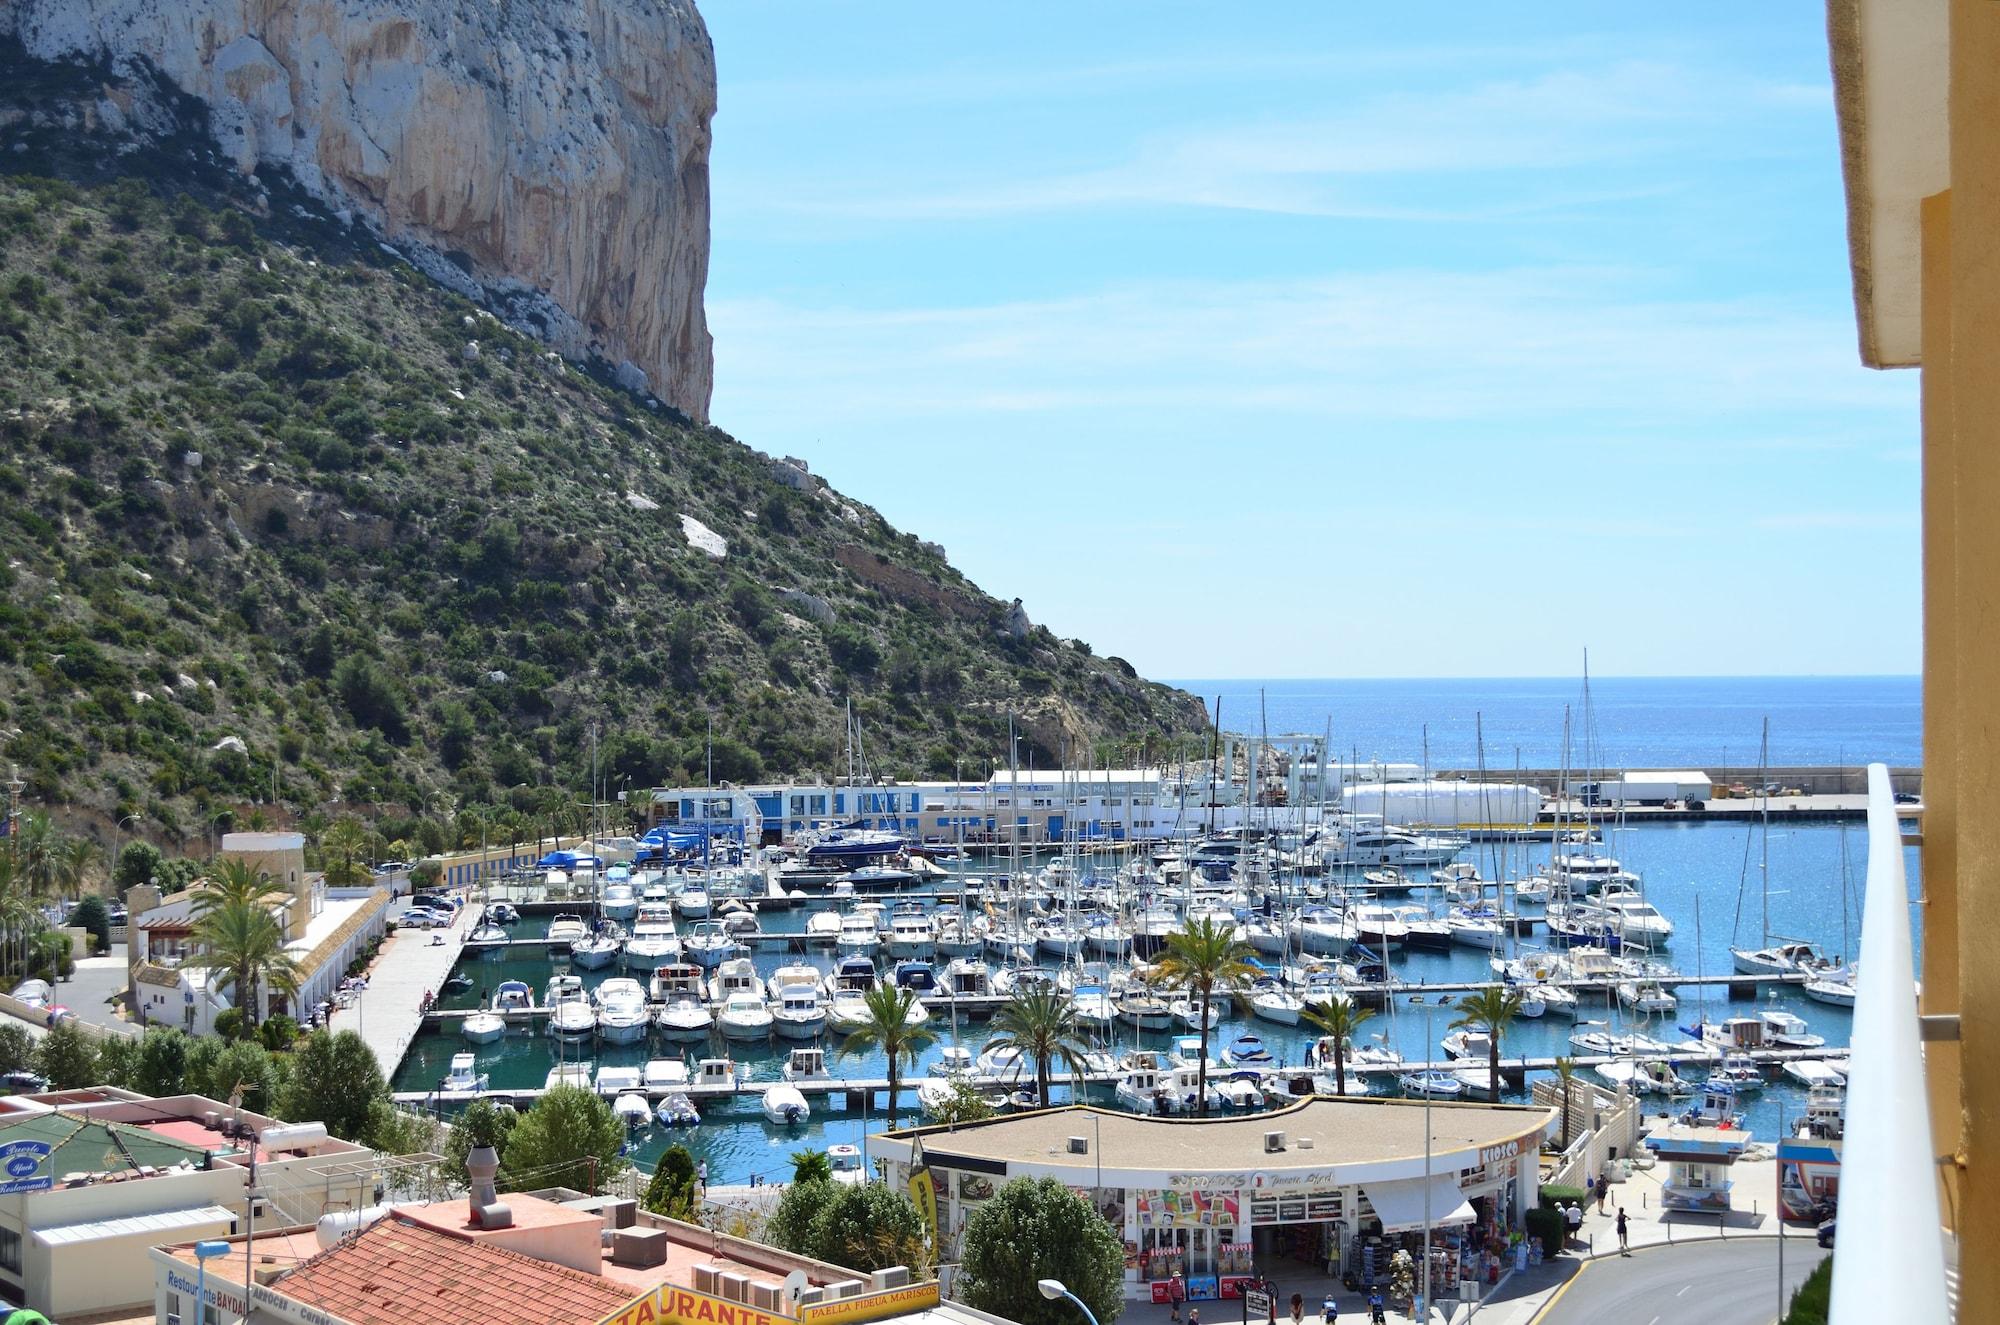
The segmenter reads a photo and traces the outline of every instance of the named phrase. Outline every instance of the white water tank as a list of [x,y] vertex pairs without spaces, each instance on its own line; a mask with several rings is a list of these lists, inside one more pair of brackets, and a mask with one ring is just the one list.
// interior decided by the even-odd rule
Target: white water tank
[[323,1249],[332,1248],[348,1235],[358,1232],[385,1217],[391,1212],[391,1206],[379,1205],[357,1210],[336,1212],[323,1215],[316,1223],[315,1234],[318,1245]]
[[307,1150],[325,1143],[329,1137],[324,1122],[306,1122],[267,1127],[257,1138],[260,1147],[267,1152],[286,1150]]

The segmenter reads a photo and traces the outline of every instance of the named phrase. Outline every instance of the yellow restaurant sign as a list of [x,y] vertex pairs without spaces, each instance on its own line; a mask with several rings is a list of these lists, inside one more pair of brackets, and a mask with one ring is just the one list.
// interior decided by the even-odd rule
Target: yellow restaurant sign
[[661,1284],[601,1320],[597,1325],[792,1325],[854,1325],[936,1307],[940,1301],[939,1284],[932,1282],[804,1306],[794,1315],[770,1311],[669,1284]]

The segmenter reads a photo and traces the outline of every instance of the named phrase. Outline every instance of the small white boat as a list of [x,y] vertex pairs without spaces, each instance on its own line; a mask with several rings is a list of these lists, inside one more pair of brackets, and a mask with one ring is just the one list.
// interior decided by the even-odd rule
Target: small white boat
[[730,995],[716,1016],[716,1025],[726,1040],[754,1041],[768,1039],[774,1028],[774,1016],[764,1001],[755,992],[738,992]]
[[698,1126],[701,1121],[701,1116],[696,1106],[685,1093],[674,1093],[663,1098],[654,1113],[661,1126],[679,1127]]
[[469,933],[466,943],[467,947],[497,954],[511,939],[509,932],[497,923],[489,922],[482,922]]
[[1272,1057],[1257,1034],[1247,1032],[1236,1037],[1223,1052],[1224,1061],[1233,1066],[1266,1066],[1272,1063]]
[[1286,1026],[1297,1026],[1305,1005],[1301,998],[1275,983],[1256,988],[1249,997],[1251,1013],[1257,1018]]
[[1677,1074],[1671,1064],[1663,1060],[1625,1060],[1600,1064],[1594,1069],[1602,1079],[1614,1086],[1624,1086],[1636,1093],[1672,1096],[1691,1095],[1696,1088]]
[[1756,949],[1731,948],[1733,965],[1738,973],[1756,975],[1778,975],[1802,972],[1816,974],[1829,970],[1832,964],[1813,944],[1801,941],[1787,941]]
[[1758,1015],[1764,1026],[1766,1040],[1780,1047],[1794,1049],[1816,1049],[1825,1046],[1825,1037],[1813,1032],[1804,1019],[1789,1011],[1776,1008],[1760,1010]]
[[640,1083],[643,1090],[650,1094],[683,1089],[690,1083],[691,1078],[687,1064],[679,1059],[654,1059],[648,1061],[641,1071]]
[[1499,952],[1504,944],[1506,931],[1497,913],[1486,907],[1453,907],[1442,920],[1450,931],[1453,945],[1473,948],[1489,952]]
[[1483,1061],[1489,1057],[1493,1043],[1491,1033],[1483,1029],[1465,1028],[1448,1034],[1441,1040],[1441,1046],[1448,1057],[1455,1059],[1475,1059]]
[[482,917],[483,921],[503,926],[517,923],[520,918],[518,910],[512,905],[503,901],[490,903],[485,906]]
[[807,1121],[810,1112],[806,1097],[796,1086],[782,1082],[767,1087],[762,1098],[762,1109],[767,1120],[775,1125],[786,1126],[801,1125]]
[[507,1023],[504,1016],[498,1012],[489,1010],[473,1013],[462,1020],[460,1029],[462,1037],[470,1043],[479,1044],[489,1043],[500,1039],[505,1035]]
[[1398,1080],[1403,1093],[1410,1096],[1446,1099],[1457,1099],[1465,1094],[1466,1084],[1456,1073],[1442,1070],[1432,1070],[1402,1075]]
[[534,1006],[532,990],[525,982],[510,979],[501,983],[495,990],[492,1007],[500,1013],[531,1010]]
[[691,920],[700,920],[709,917],[712,901],[709,891],[699,883],[690,882],[681,888],[674,901],[675,908],[682,917]]
[[639,902],[639,893],[629,881],[608,883],[599,902],[600,911],[607,917],[619,921],[631,920],[636,914]]
[[1807,997],[1824,1004],[1852,1009],[1855,1003],[1855,990],[1853,969],[1849,967],[1837,971],[1825,973],[1803,985]]
[[841,927],[841,916],[837,911],[825,910],[816,912],[808,917],[805,932],[805,941],[810,944],[829,945],[836,943]]
[[[1186,1028],[1197,1031],[1204,1029],[1203,1009],[1198,1001],[1183,996],[1173,1001],[1168,1008],[1173,1018]],[[1222,1018],[1222,1005],[1212,998],[1206,1014],[1206,1029],[1212,1031],[1219,1025]]]
[[703,921],[696,924],[684,939],[683,948],[687,960],[706,969],[715,967],[738,954],[742,949],[735,936],[720,921]]
[[1793,1060],[1785,1063],[1782,1068],[1783,1074],[1805,1087],[1839,1087],[1845,1084],[1845,1075],[1830,1063],[1811,1060]]
[[832,1080],[824,1050],[816,1047],[797,1047],[790,1050],[787,1060],[781,1069],[781,1077],[788,1082],[814,1081]]
[[1024,1074],[1032,1076],[1032,1066],[1026,1056],[1017,1048],[1010,1045],[986,1048],[977,1059],[977,1069],[984,1077],[1015,1078]]
[[624,948],[623,959],[627,969],[640,972],[651,972],[663,965],[676,962],[683,954],[670,907],[660,903],[641,902]]
[[589,1039],[596,1033],[597,1015],[587,999],[578,993],[550,1005],[546,1032],[555,1038],[567,1040]]
[[557,1063],[545,1077],[544,1090],[551,1090],[565,1085],[589,1091],[593,1089],[592,1065],[589,1061]]
[[588,929],[581,917],[573,914],[559,914],[551,920],[546,933],[549,947],[553,949],[565,948],[588,937]]
[[616,1097],[611,1107],[614,1115],[631,1131],[650,1125],[653,1119],[653,1111],[645,1096],[635,1093],[625,1093]]
[[833,1181],[843,1185],[858,1185],[866,1181],[866,1176],[862,1167],[859,1147],[849,1144],[836,1144],[827,1147],[827,1153],[832,1169]]
[[477,1070],[475,1055],[469,1052],[459,1052],[452,1056],[448,1073],[440,1083],[440,1090],[450,1092],[480,1093],[488,1088],[489,1074]]
[[1356,924],[1342,912],[1328,906],[1307,906],[1291,921],[1290,930],[1294,940],[1305,953],[1338,956],[1345,953],[1355,942],[1358,932]]
[[1617,996],[1621,1004],[1635,1011],[1648,1015],[1672,1014],[1679,1005],[1675,996],[1667,991],[1658,980],[1650,978],[1622,981],[1617,986]]

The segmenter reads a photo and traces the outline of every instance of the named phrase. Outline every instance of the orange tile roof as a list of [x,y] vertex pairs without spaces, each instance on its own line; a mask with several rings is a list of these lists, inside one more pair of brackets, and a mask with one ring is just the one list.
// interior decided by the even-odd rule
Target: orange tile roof
[[500,1319],[520,1325],[570,1325],[603,1317],[636,1296],[630,1289],[560,1265],[444,1233],[392,1216],[307,1262],[272,1285],[277,1292],[357,1325],[488,1325]]

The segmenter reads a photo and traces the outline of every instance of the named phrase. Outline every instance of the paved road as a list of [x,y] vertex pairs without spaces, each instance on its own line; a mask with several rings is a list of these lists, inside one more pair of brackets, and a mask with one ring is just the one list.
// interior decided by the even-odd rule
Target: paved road
[[[1777,1282],[1778,1243],[1774,1238],[1761,1237],[1733,1242],[1711,1241],[1637,1250],[1629,1257],[1609,1256],[1592,1262],[1538,1320],[1536,1325],[1602,1325],[1606,1322],[1628,1322],[1632,1325],[1678,1325],[1681,1321],[1706,1325],[1769,1325],[1781,1314]],[[1785,1299],[1828,1252],[1817,1248],[1809,1234],[1785,1243]]]

